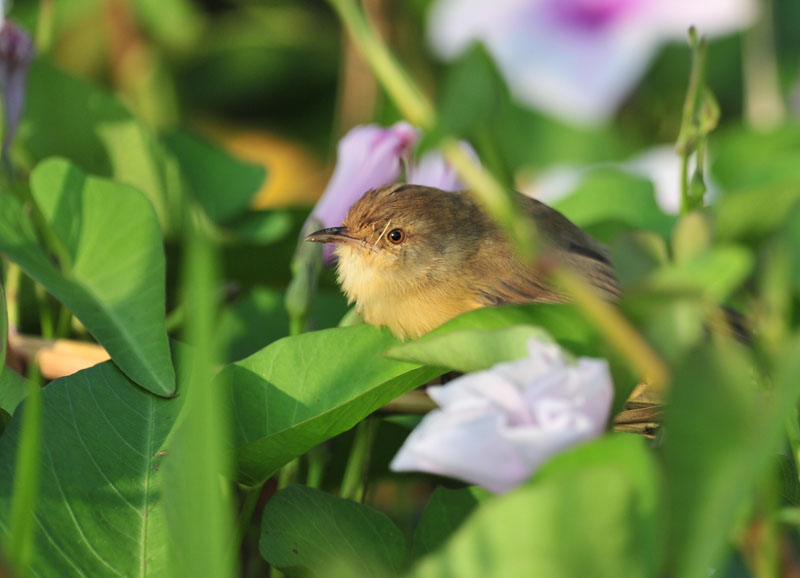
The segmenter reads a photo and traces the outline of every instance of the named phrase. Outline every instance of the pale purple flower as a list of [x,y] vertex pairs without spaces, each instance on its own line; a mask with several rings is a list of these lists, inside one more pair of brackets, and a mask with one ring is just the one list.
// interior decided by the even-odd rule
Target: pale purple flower
[[[441,189],[447,191],[457,191],[465,188],[464,184],[450,165],[445,161],[441,152],[437,151],[432,151],[425,154],[418,163],[408,165],[406,181],[410,184],[424,185]],[[481,165],[478,157],[473,148],[467,143],[462,141],[460,145],[466,154],[471,157],[476,165]]]
[[609,416],[613,394],[613,387],[607,363],[603,359],[581,358],[574,363],[568,361],[559,346],[531,339],[528,344],[529,356],[521,360],[499,364],[488,370],[465,375],[443,386],[431,387],[426,390],[441,408],[428,414],[409,436],[390,465],[393,471],[420,471],[452,477],[481,486],[498,493],[507,491],[530,477],[535,470],[552,455],[602,434]]
[[[376,125],[364,125],[353,128],[340,140],[337,151],[337,161],[332,177],[305,225],[301,237],[313,231],[309,229],[312,217],[322,224],[324,228],[340,226],[350,207],[368,190],[398,181],[405,167],[406,181],[412,184],[422,184],[450,191],[462,189],[464,185],[438,151],[428,152],[417,164],[412,157],[412,152],[420,137],[420,131],[404,121],[387,128]],[[477,155],[469,144],[460,144],[479,166]],[[332,245],[325,245],[325,257],[328,262],[332,259]]]
[[0,86],[3,96],[5,120],[4,135],[2,145],[2,155],[6,157],[21,117],[25,98],[25,88],[28,69],[35,55],[33,44],[29,35],[23,29],[8,21],[3,21],[0,27]]
[[340,225],[351,205],[363,195],[367,190],[394,182],[400,177],[404,162],[410,159],[411,153],[419,138],[419,131],[407,123],[399,122],[388,128],[372,125],[358,126],[352,129],[340,140],[337,150],[337,162],[331,179],[311,215],[321,221],[326,228]]
[[694,24],[702,35],[711,36],[725,34],[750,25],[756,16],[756,0],[497,0],[491,3],[480,0],[437,0],[431,12],[428,33],[433,50],[444,59],[454,59],[475,42],[482,42],[492,55],[515,97],[522,102],[571,122],[593,124],[604,121],[614,113],[642,76],[661,44],[670,41],[685,41],[688,28]]

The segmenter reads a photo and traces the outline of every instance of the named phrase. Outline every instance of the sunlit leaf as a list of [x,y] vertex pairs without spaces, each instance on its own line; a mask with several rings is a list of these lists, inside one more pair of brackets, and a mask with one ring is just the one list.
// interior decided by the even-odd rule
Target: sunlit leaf
[[174,377],[164,320],[165,310],[165,266],[160,229],[151,205],[143,195],[130,186],[86,175],[66,161],[53,158],[38,165],[31,177],[32,193],[50,229],[65,251],[71,263],[55,263],[39,243],[27,215],[17,201],[9,195],[0,205],[0,250],[68,307],[108,352],[121,369],[139,385],[157,394],[168,395],[175,391]]
[[441,367],[466,373],[486,369],[498,363],[522,358],[528,355],[527,343],[531,339],[549,342],[553,340],[542,328],[526,325],[515,325],[503,329],[491,330],[459,330],[425,336],[415,341],[397,345],[388,350],[384,356],[394,359]]
[[[161,495],[161,462],[168,458],[165,443],[181,404],[181,398],[166,400],[136,388],[110,361],[53,382],[42,390],[43,411],[42,464],[41,482],[35,510],[36,527],[32,574],[43,576],[164,576],[167,570],[167,537]],[[17,414],[0,440],[0,487],[9,488],[16,474],[13,469],[19,438],[20,419]],[[7,545],[11,499],[8,491],[0,494],[0,534]]]
[[247,485],[257,485],[274,473],[283,465],[318,444],[354,426],[365,417],[391,400],[441,374],[444,370],[384,359],[381,354],[398,341],[387,331],[370,326],[356,326],[323,330],[282,339],[249,357],[226,368],[221,376],[229,386],[229,396],[234,418],[234,435],[240,481]]

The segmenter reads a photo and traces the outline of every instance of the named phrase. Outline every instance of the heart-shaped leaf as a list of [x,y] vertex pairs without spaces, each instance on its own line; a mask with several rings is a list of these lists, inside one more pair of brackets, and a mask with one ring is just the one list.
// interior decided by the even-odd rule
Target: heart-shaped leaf
[[[181,398],[161,399],[137,388],[110,361],[53,382],[43,389],[41,476],[35,512],[36,523],[31,575],[47,576],[164,576],[167,571],[167,537],[164,511],[161,502],[161,460],[167,459],[164,445],[181,405]],[[24,403],[0,440],[0,487],[10,488],[15,474],[13,469],[20,433],[20,413],[25,411]],[[11,501],[10,491],[0,492],[0,533],[7,544]]]
[[445,370],[385,359],[380,354],[399,342],[388,331],[365,325],[329,329],[281,339],[249,357],[224,369],[221,378],[228,386],[232,408],[239,480],[246,485],[259,485],[286,463],[322,442],[351,428],[368,415],[398,396],[442,374]]
[[155,208],[164,231],[168,234],[179,225],[180,216],[177,212],[182,191],[177,165],[147,126],[133,115],[117,98],[98,87],[56,68],[42,60],[36,60],[29,72],[24,115],[16,141],[34,161],[41,161],[52,156],[64,156],[88,172],[132,185],[147,196]]
[[290,486],[272,496],[264,509],[259,547],[262,555],[270,564],[280,569],[288,577],[313,577],[344,576],[383,577],[399,576],[408,564],[408,549],[402,532],[387,516],[371,508],[353,501],[336,497],[321,491],[302,486]]
[[130,186],[86,175],[65,160],[51,159],[38,165],[31,176],[32,193],[52,234],[60,244],[70,263],[55,264],[38,242],[33,226],[18,202],[8,194],[0,205],[0,250],[68,307],[129,377],[143,387],[159,395],[171,395],[175,390],[175,381],[165,325],[165,262],[160,230],[156,216],[148,200]]

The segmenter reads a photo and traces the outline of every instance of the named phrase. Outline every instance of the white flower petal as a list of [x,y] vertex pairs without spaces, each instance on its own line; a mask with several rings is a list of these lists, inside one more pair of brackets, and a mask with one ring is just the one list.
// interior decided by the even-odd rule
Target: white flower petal
[[392,463],[391,468],[398,471],[417,470],[450,476],[481,485],[495,492],[505,491],[529,477],[540,464],[557,452],[601,434],[607,421],[613,396],[613,386],[606,361],[584,358],[572,364],[557,346],[532,339],[528,344],[530,355],[526,359],[500,364],[489,370],[466,375],[444,386],[428,388],[429,393],[441,408],[428,415],[409,437]]

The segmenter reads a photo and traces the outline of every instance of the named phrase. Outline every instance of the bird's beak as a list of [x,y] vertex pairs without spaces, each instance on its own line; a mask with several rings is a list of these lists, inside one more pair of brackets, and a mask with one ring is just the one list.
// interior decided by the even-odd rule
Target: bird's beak
[[346,243],[356,245],[356,244],[361,245],[363,241],[350,235],[347,227],[332,227],[319,230],[307,236],[305,240],[310,242],[329,243]]

